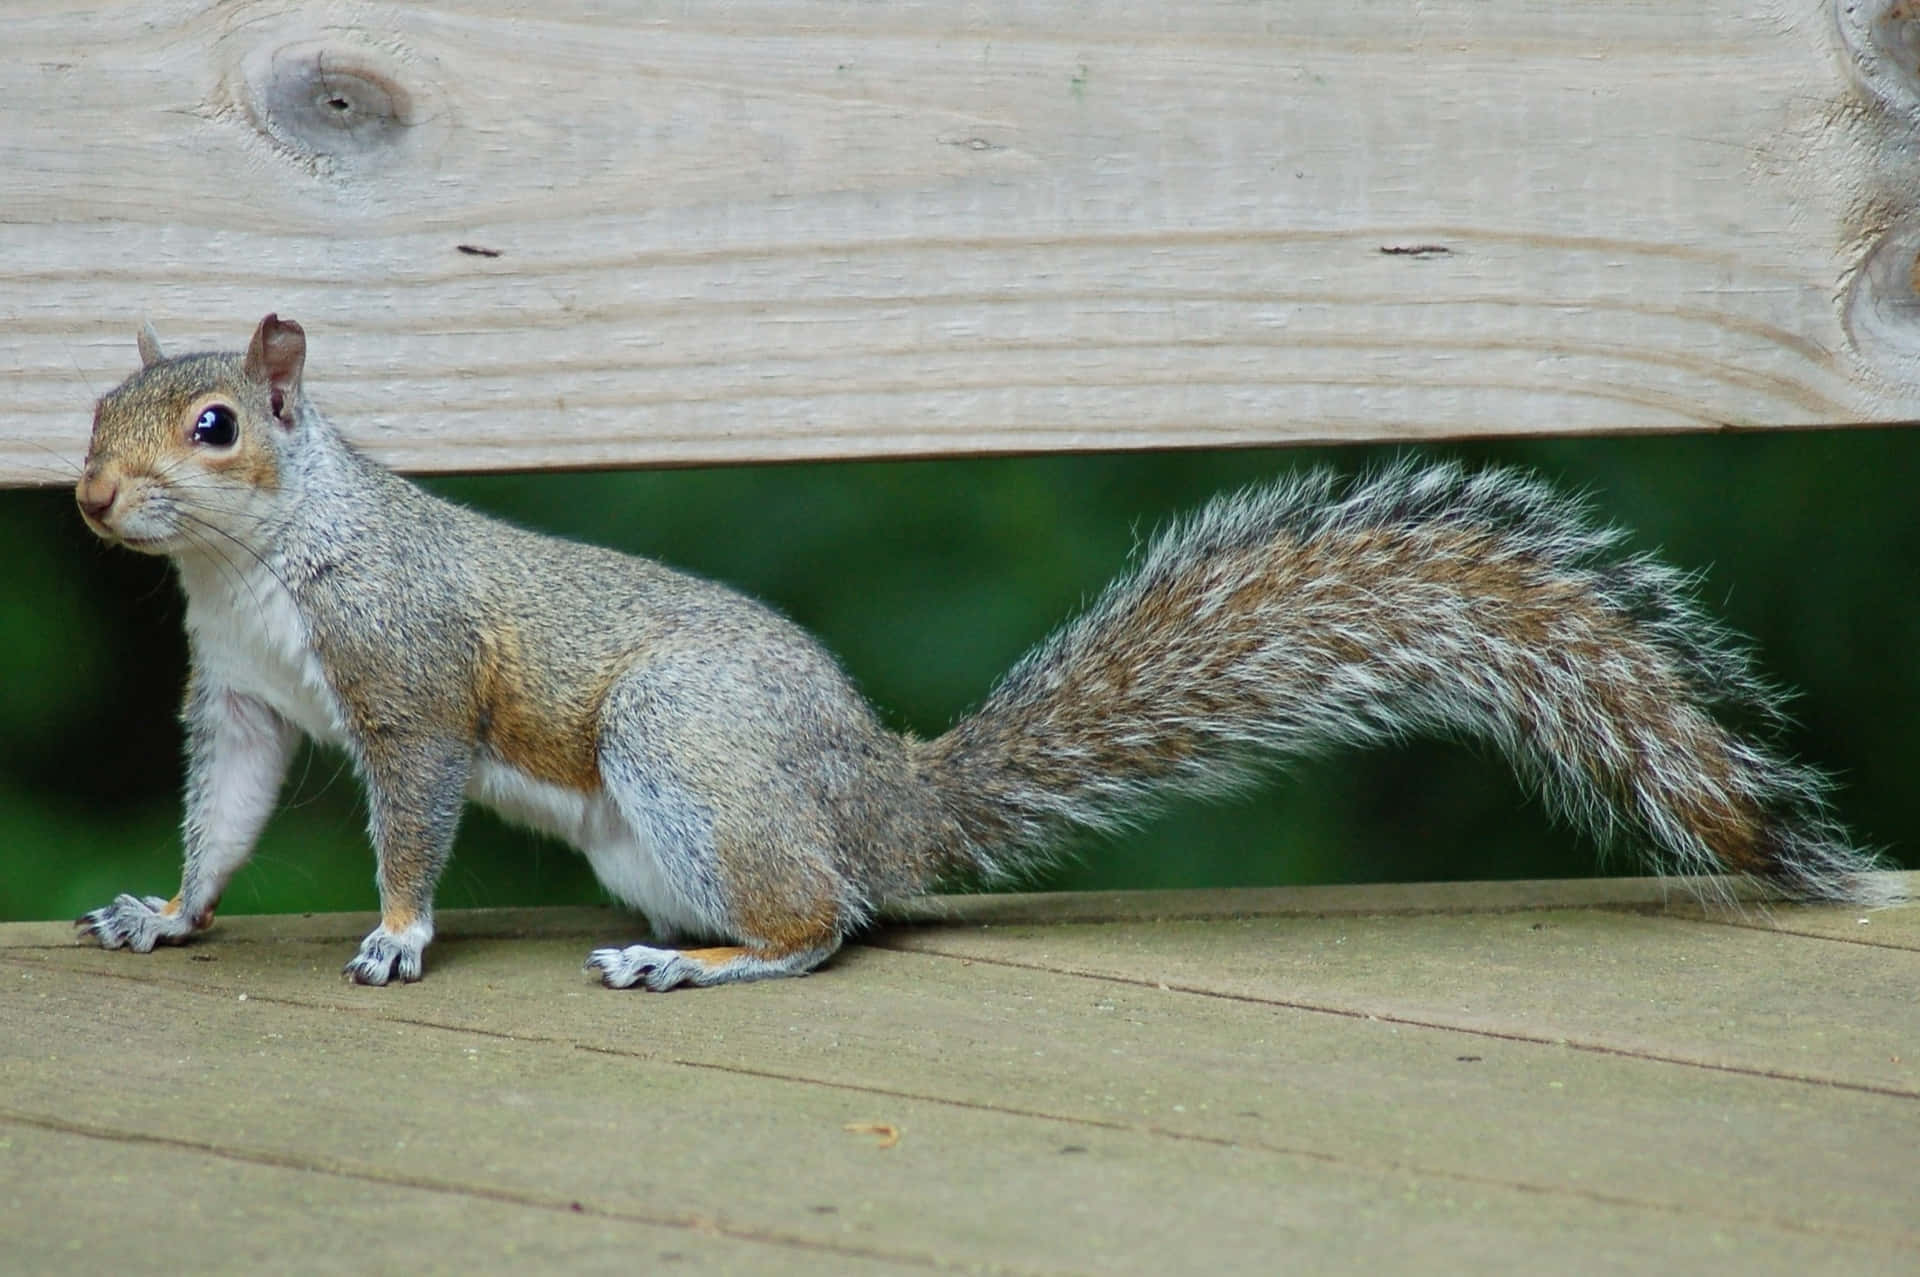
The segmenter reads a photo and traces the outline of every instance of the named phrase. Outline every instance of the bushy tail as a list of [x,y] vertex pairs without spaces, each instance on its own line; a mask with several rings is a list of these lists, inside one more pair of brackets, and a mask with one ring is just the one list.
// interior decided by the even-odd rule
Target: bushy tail
[[1581,506],[1519,472],[1402,465],[1350,483],[1323,472],[1222,498],[1166,532],[1084,613],[1019,662],[974,715],[917,749],[917,762],[949,819],[951,863],[991,874],[1016,869],[1070,827],[1113,827],[1172,792],[1217,792],[1242,784],[1266,762],[1428,732],[1492,741],[1557,811],[1604,839],[1624,834],[1651,850],[1659,871],[1729,871],[1768,881],[1794,896],[1878,903],[1887,891],[1827,807],[1825,777],[1716,721],[1715,708],[1779,728],[1780,696],[1756,676],[1742,643],[1696,608],[1692,580],[1647,556],[1619,553],[1620,531],[1593,526]]

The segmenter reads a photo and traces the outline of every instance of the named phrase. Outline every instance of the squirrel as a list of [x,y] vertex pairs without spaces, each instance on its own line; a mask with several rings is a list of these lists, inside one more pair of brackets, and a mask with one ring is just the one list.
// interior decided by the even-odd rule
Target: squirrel
[[[1014,875],[1070,830],[1111,828],[1176,792],[1218,793],[1249,782],[1267,762],[1431,731],[1492,742],[1562,815],[1603,839],[1625,834],[1647,849],[1656,870],[1757,878],[1791,897],[1882,904],[1893,894],[1829,809],[1829,781],[1763,740],[1784,721],[1778,693],[1756,674],[1744,643],[1700,612],[1691,578],[1621,544],[1577,502],[1519,471],[1404,462],[1353,480],[1317,472],[1222,497],[1159,535],[1089,607],[1016,664],[974,712],[931,741],[886,729],[831,655],[794,623],[739,593],[648,560],[520,529],[436,497],[356,451],[302,391],[306,338],[299,324],[268,314],[241,352],[164,357],[150,324],[138,336],[142,369],[99,400],[76,500],[88,527],[106,541],[172,559],[184,590],[189,644],[183,882],[173,898],[123,896],[77,920],[83,938],[143,952],[209,927],[224,886],[253,850],[301,733],[344,749],[366,787],[382,915],[343,973],[362,985],[418,980],[433,927],[433,895],[468,797],[576,845],[612,896],[644,913],[660,944],[595,949],[585,963],[607,986],[660,990],[808,973],[885,904],[953,879]],[[1730,730],[1715,709],[1759,720],[1759,734]]]

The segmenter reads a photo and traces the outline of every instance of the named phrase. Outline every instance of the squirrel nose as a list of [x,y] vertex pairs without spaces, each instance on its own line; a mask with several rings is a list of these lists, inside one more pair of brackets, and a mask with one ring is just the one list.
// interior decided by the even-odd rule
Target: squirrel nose
[[84,514],[95,522],[104,522],[118,497],[118,483],[116,479],[96,473],[87,473],[76,487],[76,500]]

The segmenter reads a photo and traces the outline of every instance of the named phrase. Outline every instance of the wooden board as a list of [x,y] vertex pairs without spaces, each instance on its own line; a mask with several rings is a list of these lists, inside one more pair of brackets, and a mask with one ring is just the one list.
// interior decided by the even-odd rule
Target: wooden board
[[176,347],[237,346],[269,308],[309,326],[312,386],[337,419],[389,463],[432,470],[1879,422],[1920,418],[1920,337],[1913,291],[1916,97],[1908,4],[1464,0],[1278,5],[1227,3],[630,5],[129,0],[85,6],[13,0],[0,69],[0,483],[64,481],[83,445],[89,401],[133,368],[132,329],[148,317]]
[[657,996],[600,990],[578,972],[587,947],[630,937],[632,922],[604,909],[449,914],[425,983],[391,990],[345,986],[335,973],[371,917],[226,918],[200,943],[143,957],[74,945],[64,924],[0,925],[0,1265],[11,1271],[149,1267],[155,1255],[189,1254],[205,1269],[330,1267],[615,1271],[682,1261],[701,1271],[1260,1272],[1308,1270],[1911,1272],[1920,1254],[1911,1208],[1920,1079],[1912,988],[1920,976],[1920,912],[1798,908],[1705,917],[1652,905],[1642,884],[1543,887],[1534,908],[1523,884],[1447,885],[1423,911],[1418,889],[1182,894],[934,903],[952,922],[895,925],[808,979]]

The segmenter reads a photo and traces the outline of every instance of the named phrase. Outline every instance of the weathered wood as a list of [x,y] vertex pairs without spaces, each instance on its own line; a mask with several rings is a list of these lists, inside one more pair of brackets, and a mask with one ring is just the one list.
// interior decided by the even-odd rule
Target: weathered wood
[[[0,925],[0,1213],[0,1263],[33,1272],[77,1252],[101,1267],[138,1268],[151,1253],[189,1253],[211,1270],[322,1245],[335,1266],[380,1267],[409,1252],[464,1271],[549,1256],[598,1272],[678,1255],[702,1270],[1249,1271],[1451,1267],[1477,1270],[1906,1272],[1920,1250],[1911,1210],[1917,1082],[1911,1061],[1920,937],[1908,912],[1875,915],[1889,944],[1851,944],[1852,910],[1782,910],[1786,931],[1649,911],[1641,892],[1585,884],[1590,907],[1523,911],[1514,887],[1492,886],[1482,914],[1459,884],[1424,915],[1399,887],[1334,918],[1299,916],[1315,893],[1163,896],[1129,918],[1117,900],[1028,902],[1107,922],[981,925],[995,909],[1020,918],[1022,901],[955,901],[971,922],[886,929],[812,978],[661,996],[609,993],[578,973],[585,948],[628,934],[610,910],[450,914],[427,982],[379,991],[343,985],[335,972],[369,917],[230,918],[201,943],[144,957],[75,946],[61,927]],[[861,1124],[897,1129],[893,1148]],[[1186,911],[1221,921],[1165,922]]]
[[460,2],[421,4],[131,1],[82,7],[28,0],[7,6],[0,211],[0,483],[57,480],[81,449],[89,398],[133,368],[132,328],[148,316],[176,346],[235,345],[268,308],[309,324],[315,389],[388,462],[430,470],[1883,421],[1920,417],[1920,330],[1913,293],[1916,100],[1905,3],[1633,5],[1526,0],[1281,5],[737,4],[724,7]]

